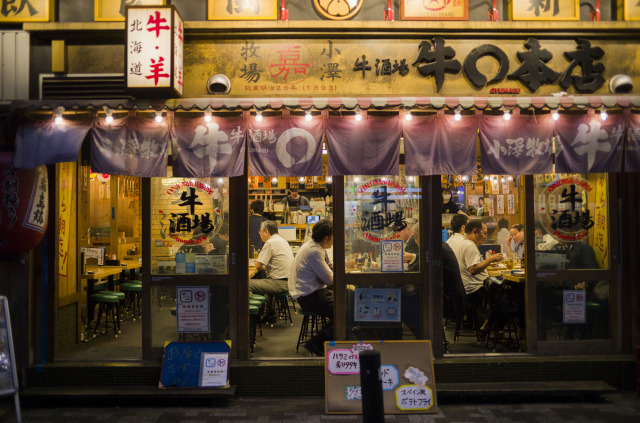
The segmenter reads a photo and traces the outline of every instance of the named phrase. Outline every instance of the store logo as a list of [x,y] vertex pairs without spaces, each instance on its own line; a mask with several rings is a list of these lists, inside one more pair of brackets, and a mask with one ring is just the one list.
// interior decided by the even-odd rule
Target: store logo
[[593,187],[584,179],[577,177],[567,177],[559,180],[549,185],[541,196],[539,207],[540,220],[546,230],[555,238],[567,242],[573,242],[583,240],[588,237],[589,231],[595,224],[593,217],[589,208],[588,196],[594,196]]
[[355,17],[359,12],[363,4],[364,0],[313,0],[313,4],[316,11],[321,14],[324,18],[332,20],[346,20]]
[[[282,134],[278,139],[276,146],[276,154],[278,159],[282,165],[288,168],[292,168],[295,164],[306,162],[314,158],[317,147],[316,141],[312,134],[301,128],[290,128],[282,133]],[[297,138],[302,138],[306,143],[306,152],[301,158],[297,159],[288,151],[289,142]]]

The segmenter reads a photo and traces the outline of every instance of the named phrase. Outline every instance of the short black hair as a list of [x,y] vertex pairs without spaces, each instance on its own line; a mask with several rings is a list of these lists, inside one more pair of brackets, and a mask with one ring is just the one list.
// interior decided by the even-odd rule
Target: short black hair
[[264,202],[261,200],[254,200],[250,205],[250,210],[258,214],[263,214],[264,210]]
[[469,219],[466,215],[462,214],[457,214],[452,217],[451,222],[452,229],[454,233],[459,233],[461,230],[462,226],[466,225]]
[[480,219],[474,219],[472,220],[471,220],[466,224],[465,229],[466,234],[471,234],[475,228],[479,231],[483,231],[482,230],[483,221]]
[[523,230],[524,229],[524,225],[519,223],[511,226],[511,229],[515,229],[519,231],[519,232]]
[[261,232],[262,230],[266,230],[268,231],[270,235],[277,234],[278,232],[278,227],[277,223],[271,220],[266,220],[261,223]]
[[501,229],[503,228],[508,229],[509,227],[509,221],[505,218],[500,218],[498,222],[498,228]]
[[331,220],[327,219],[321,219],[313,226],[312,231],[312,238],[315,242],[319,243],[323,241],[327,236],[330,237],[333,235],[333,226]]

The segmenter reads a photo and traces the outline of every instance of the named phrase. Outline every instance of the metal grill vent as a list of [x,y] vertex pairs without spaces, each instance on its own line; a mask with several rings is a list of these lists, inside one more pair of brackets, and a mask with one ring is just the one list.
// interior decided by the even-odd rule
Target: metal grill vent
[[93,100],[97,99],[101,100],[118,99],[134,99],[126,91],[126,86],[125,79],[123,74],[87,74],[83,75],[66,75],[62,76],[52,75],[41,75],[41,100]]

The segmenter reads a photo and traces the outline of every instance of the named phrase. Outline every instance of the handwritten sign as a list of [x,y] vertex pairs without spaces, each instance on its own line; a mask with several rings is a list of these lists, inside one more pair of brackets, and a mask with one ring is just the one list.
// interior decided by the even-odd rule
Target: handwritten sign
[[563,290],[563,323],[576,323],[574,324],[586,323],[586,291],[582,290]]
[[381,272],[403,272],[403,240],[381,240]]
[[497,209],[497,214],[499,215],[503,215],[505,210],[504,205],[504,195],[498,195],[497,197],[496,195]]
[[515,214],[515,202],[514,195],[507,195],[507,213],[510,214]]
[[416,410],[425,411],[430,409],[434,405],[432,392],[430,388],[417,385],[404,385],[395,391],[396,393],[396,404],[398,409],[403,410]]
[[433,371],[433,359],[430,341],[334,341],[326,344],[327,354],[325,373],[325,404],[327,414],[362,413],[362,399],[359,370],[359,355],[361,351],[372,349],[380,352],[381,362],[378,376],[382,383],[384,408],[386,414],[437,413],[437,401]]
[[329,352],[328,357],[327,355],[328,371],[332,374],[338,375],[355,374],[359,374],[360,370],[359,365],[359,354],[347,349],[337,349]]
[[389,391],[394,389],[399,383],[399,374],[398,370],[395,366],[391,365],[381,365],[380,370],[380,377],[379,377],[382,382],[382,389],[385,391]]

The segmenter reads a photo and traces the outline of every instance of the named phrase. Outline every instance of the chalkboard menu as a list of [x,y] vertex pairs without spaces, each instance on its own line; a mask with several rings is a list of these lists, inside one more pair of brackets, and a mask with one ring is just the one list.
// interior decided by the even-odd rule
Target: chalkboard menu
[[380,378],[382,383],[384,408],[385,414],[424,413],[437,413],[436,389],[433,374],[433,355],[430,341],[333,341],[325,344],[325,405],[327,414],[354,414],[362,412],[362,399],[360,379],[359,352],[366,350],[376,350],[380,352],[381,358]]
[[[228,387],[229,353],[229,345],[225,342],[171,342],[165,348],[163,358],[159,388],[186,388],[209,387]],[[211,383],[222,379],[220,384]]]

